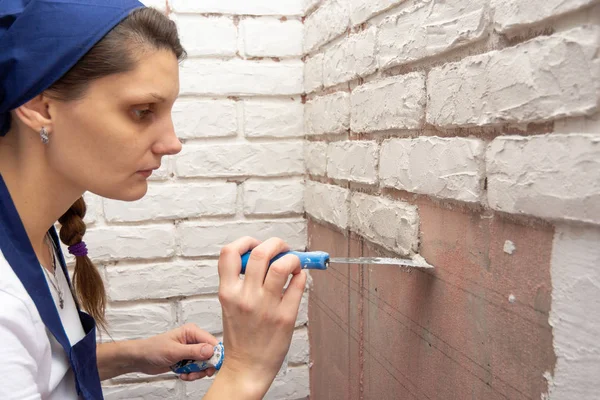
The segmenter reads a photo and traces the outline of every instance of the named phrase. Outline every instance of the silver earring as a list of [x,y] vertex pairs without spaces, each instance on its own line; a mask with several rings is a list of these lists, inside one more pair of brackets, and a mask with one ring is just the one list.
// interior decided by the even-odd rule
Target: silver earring
[[40,133],[41,140],[43,144],[47,144],[49,141],[49,136],[47,131],[45,127],[42,127]]

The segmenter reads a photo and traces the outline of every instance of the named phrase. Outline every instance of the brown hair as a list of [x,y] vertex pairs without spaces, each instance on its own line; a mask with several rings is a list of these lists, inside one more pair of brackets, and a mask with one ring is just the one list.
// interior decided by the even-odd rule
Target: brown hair
[[[175,23],[156,9],[144,7],[135,10],[112,30],[88,52],[62,77],[47,90],[47,95],[56,99],[64,101],[76,100],[84,96],[91,81],[110,75],[134,70],[138,58],[144,51],[155,50],[171,50],[180,62],[187,55],[180,42]],[[87,256],[77,256],[73,279],[76,298],[84,309],[93,316],[101,327],[106,328],[105,312],[106,302],[106,294],[102,279],[96,267]],[[59,239],[69,247],[81,242],[86,230],[86,226],[83,220],[86,212],[86,205],[83,198],[79,198],[59,220],[61,226]]]

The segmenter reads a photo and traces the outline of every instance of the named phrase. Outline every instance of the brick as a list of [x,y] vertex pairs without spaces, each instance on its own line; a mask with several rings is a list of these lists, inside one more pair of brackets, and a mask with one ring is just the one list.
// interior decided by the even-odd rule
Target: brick
[[340,142],[334,142],[329,144],[327,155],[327,175],[331,178],[358,182],[362,183],[373,184],[377,182],[377,166],[379,145],[374,141],[342,141]]
[[547,19],[554,18],[563,14],[574,11],[595,3],[595,0],[530,0],[526,1],[522,0],[491,0],[491,7],[498,32],[506,32],[525,27],[530,25]]
[[544,121],[561,117],[591,114],[597,111],[600,76],[600,60],[596,56],[600,34],[600,27],[585,26],[544,37],[540,37],[513,47],[467,58],[457,63],[451,63],[432,70],[429,74],[427,85],[429,92],[427,122],[439,126],[465,126],[520,122]]
[[375,15],[405,1],[403,0],[371,0],[367,1],[361,0],[349,0],[350,6],[350,14],[352,25],[358,25],[368,20]]
[[200,2],[196,0],[171,0],[172,7],[176,12],[195,13],[215,13],[245,15],[276,15],[291,16],[293,15],[302,16],[304,12],[304,4],[303,0],[281,0],[274,2],[271,0],[253,0],[249,1],[229,0],[206,0]]
[[[255,61],[234,59],[225,61],[221,60],[189,59],[182,64],[181,71],[181,94],[222,95],[250,95],[254,94],[271,95],[281,95],[300,94],[303,90],[303,62],[299,60],[293,60],[277,62],[273,61]],[[253,79],[248,79],[249,75]]]
[[379,54],[379,62],[382,68],[398,65],[436,55],[473,42],[482,38],[487,32],[489,25],[486,15],[486,4],[469,0],[455,0],[441,1],[435,0],[431,2],[420,2],[403,10],[399,14],[388,17],[379,26],[378,34]]
[[163,12],[166,10],[166,6],[167,2],[163,0],[142,0],[141,2],[146,6],[156,8]]
[[305,146],[305,160],[307,171],[309,174],[322,176],[326,175],[327,163],[327,154],[328,144],[325,142],[307,142]]
[[342,0],[327,0],[313,13],[305,19],[304,49],[305,53],[309,53],[343,33],[348,29],[349,23],[349,9],[346,1]]
[[208,138],[217,137],[231,137],[237,135],[237,117],[236,102],[228,100],[221,100],[179,99],[174,105],[172,114],[175,130],[180,139]]
[[232,18],[224,17],[205,17],[194,15],[176,15],[175,20],[177,24],[180,35],[181,42],[189,56],[234,56],[237,51],[237,30]]
[[300,214],[304,212],[303,201],[304,184],[301,180],[293,179],[295,180],[265,181],[260,181],[252,180],[246,181],[243,186],[244,215],[275,215]]
[[350,96],[344,92],[338,92],[318,97],[307,103],[305,109],[305,119],[308,135],[331,134],[338,134],[345,133],[350,126]]
[[195,400],[203,398],[207,392],[214,381],[214,377],[208,377],[191,382],[186,382],[184,386],[185,390],[185,400]]
[[382,146],[379,173],[380,180],[384,186],[417,193],[469,202],[478,202],[483,192],[483,183],[485,176],[485,145],[483,141],[477,139],[455,138],[421,137],[416,139],[391,139],[384,141]]
[[323,86],[323,64],[324,54],[320,53],[312,57],[307,58],[306,60],[304,72],[304,89],[306,93],[310,93],[317,90],[321,89]]
[[556,354],[556,364],[549,387],[549,399],[594,399],[600,391],[600,383],[593,377],[597,376],[600,363],[600,346],[598,342],[598,331],[600,327],[600,280],[600,245],[600,229],[596,227],[559,224],[555,235],[552,251],[552,303],[550,315],[550,323],[553,328],[554,347]]
[[164,381],[146,382],[138,384],[112,385],[103,385],[103,393],[106,400],[129,400],[133,399],[154,400],[159,400],[177,398],[178,393],[176,380]]
[[512,213],[522,213],[550,219],[574,220],[600,224],[600,137],[596,134],[565,134],[522,137],[518,136],[498,137],[492,142],[487,151],[486,158],[488,181],[488,200],[491,207],[497,210]]
[[236,183],[199,184],[186,182],[173,184],[149,185],[149,189],[145,197],[135,202],[127,202],[105,199],[104,204],[106,219],[111,222],[129,222],[148,221],[166,219],[177,219],[193,217],[221,216],[234,215],[236,211],[237,187]]
[[300,137],[304,136],[304,105],[297,99],[291,100],[246,100],[243,102],[244,106],[244,132],[246,136],[255,138],[262,137],[282,138],[291,137]]
[[107,307],[106,316],[111,337],[115,340],[128,340],[148,337],[163,333],[174,328],[175,319],[172,306],[169,304],[134,304],[136,305],[120,306],[114,305]]
[[265,240],[271,237],[279,237],[289,244],[292,249],[299,250],[304,249],[306,242],[306,224],[304,220],[296,219],[289,220],[257,221],[214,222],[198,223],[185,222],[179,225],[177,230],[178,238],[182,255],[190,257],[201,256],[218,256],[222,247],[244,236],[252,236],[259,240]]
[[323,73],[325,86],[331,86],[373,73],[377,68],[377,64],[375,54],[376,28],[372,27],[361,32],[351,35],[327,50],[324,54],[324,58]]
[[373,242],[402,255],[406,256],[417,250],[418,242],[419,220],[416,206],[382,197],[378,197],[356,192],[352,194],[350,206],[350,221],[351,229]]
[[220,177],[243,176],[286,176],[304,173],[303,150],[303,142],[291,142],[279,143],[235,143],[211,145],[188,146],[175,158],[175,169],[178,176],[183,177]]
[[295,331],[293,335],[291,344],[290,349],[288,355],[288,363],[295,364],[309,363],[309,356],[310,350],[309,346],[308,329],[306,328],[302,328]]
[[359,86],[351,94],[351,129],[355,132],[369,132],[392,129],[415,129],[422,126],[425,114],[426,95],[425,90],[425,77],[423,73],[417,72],[404,75],[391,77]]
[[297,20],[291,20],[283,21],[273,18],[253,18],[242,20],[239,26],[242,46],[241,49],[243,55],[251,57],[300,57],[303,53],[302,42],[304,27],[301,21]]
[[348,228],[349,210],[349,202],[350,194],[349,190],[337,186],[308,181],[306,185],[305,194],[305,208],[307,213],[318,220],[324,221],[335,225],[343,229]]
[[152,175],[147,179],[150,181],[162,181],[166,180],[170,177],[171,171],[171,156],[167,156],[162,158],[161,167],[157,170],[153,171]]
[[264,398],[266,400],[293,399],[303,399],[310,395],[309,380],[309,370],[308,366],[303,366],[301,367],[289,368],[284,375],[275,381],[273,383]]
[[146,265],[130,265],[106,266],[107,291],[109,298],[113,301],[127,301],[149,299],[161,299],[174,297],[216,293],[218,292],[219,279],[216,261],[178,261],[166,263]]
[[173,256],[175,252],[174,229],[173,225],[148,225],[144,226],[106,226],[89,229],[86,234],[86,239],[91,258],[95,261],[101,261],[135,259],[167,258]]
[[221,306],[217,297],[213,298],[205,298],[189,300],[182,300],[180,304],[181,308],[182,323],[194,323],[206,331],[213,334],[221,333],[223,331],[222,314]]
[[91,225],[103,219],[103,212],[102,197],[101,197],[90,192],[86,192],[83,197],[86,204],[86,213],[84,218],[84,222],[88,225]]

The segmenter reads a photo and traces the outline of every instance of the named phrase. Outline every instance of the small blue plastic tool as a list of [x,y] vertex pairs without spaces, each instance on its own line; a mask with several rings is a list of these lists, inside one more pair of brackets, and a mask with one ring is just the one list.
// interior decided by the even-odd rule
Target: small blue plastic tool
[[[297,256],[300,260],[302,270],[303,269],[309,269],[326,270],[329,265],[330,257],[328,253],[321,251],[306,252],[288,251],[280,254],[271,259],[270,264],[286,255],[291,254]],[[242,267],[241,274],[244,274],[251,252],[246,252],[242,257]]]

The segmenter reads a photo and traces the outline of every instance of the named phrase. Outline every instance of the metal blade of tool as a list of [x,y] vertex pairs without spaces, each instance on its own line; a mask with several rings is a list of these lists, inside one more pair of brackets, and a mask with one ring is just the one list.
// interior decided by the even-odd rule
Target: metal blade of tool
[[337,257],[335,258],[330,258],[328,263],[345,264],[366,264],[389,265],[395,265],[419,268],[423,268],[430,269],[435,268],[429,264],[423,259],[406,259],[392,258],[370,257],[348,258],[341,258]]

